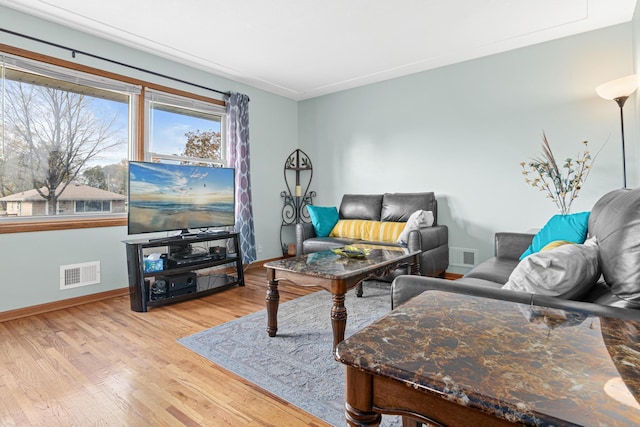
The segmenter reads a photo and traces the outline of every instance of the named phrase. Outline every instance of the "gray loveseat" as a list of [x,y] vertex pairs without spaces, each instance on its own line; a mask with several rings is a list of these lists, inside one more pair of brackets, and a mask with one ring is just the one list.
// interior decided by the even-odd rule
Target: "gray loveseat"
[[532,241],[533,234],[511,233],[496,233],[495,238],[495,256],[475,267],[458,280],[450,281],[433,278],[402,276],[395,279],[392,285],[392,306],[396,307],[414,296],[427,290],[435,289],[556,308],[581,310],[618,317],[640,318],[640,286],[640,189],[622,189],[607,193],[592,208],[588,222],[588,237],[595,237],[597,241],[597,256],[600,278],[576,298],[567,299],[555,296],[546,296],[512,290],[502,289],[513,271],[520,264],[519,258]]
[[[443,275],[449,265],[448,228],[437,223],[437,201],[433,192],[418,193],[353,194],[347,194],[343,196],[338,212],[340,220],[356,220],[406,223],[411,214],[419,210],[429,211],[433,212],[433,225],[410,232],[407,241],[407,247],[411,250],[417,250],[421,251],[420,264],[421,274],[425,276],[438,276]],[[296,249],[297,255],[301,255],[328,249],[333,249],[356,243],[363,243],[396,246],[402,246],[394,242],[373,241],[351,236],[347,237],[336,236],[330,237],[317,237],[313,226],[310,222],[296,225]]]

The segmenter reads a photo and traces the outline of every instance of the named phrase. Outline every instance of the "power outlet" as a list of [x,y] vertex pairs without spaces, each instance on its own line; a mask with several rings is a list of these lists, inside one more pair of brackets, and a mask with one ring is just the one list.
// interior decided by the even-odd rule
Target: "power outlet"
[[257,246],[257,251],[258,253],[262,253],[263,249],[262,245],[260,244],[258,245]]

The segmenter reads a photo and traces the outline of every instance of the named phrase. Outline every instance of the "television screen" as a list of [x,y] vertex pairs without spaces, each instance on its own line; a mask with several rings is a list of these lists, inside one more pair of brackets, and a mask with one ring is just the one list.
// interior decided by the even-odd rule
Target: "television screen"
[[179,230],[186,234],[189,229],[207,229],[213,227],[233,226],[235,222],[234,208],[235,204],[235,171],[231,168],[223,168],[162,163],[140,162],[130,161],[129,166],[128,215],[128,233],[133,234]]

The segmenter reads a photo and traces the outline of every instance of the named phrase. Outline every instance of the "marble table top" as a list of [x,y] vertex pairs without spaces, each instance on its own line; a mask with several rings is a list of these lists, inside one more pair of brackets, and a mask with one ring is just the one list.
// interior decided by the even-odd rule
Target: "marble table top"
[[300,273],[307,275],[332,279],[354,276],[370,270],[373,267],[378,267],[394,263],[401,259],[408,259],[420,252],[410,252],[407,248],[401,247],[358,244],[349,246],[371,250],[364,259],[349,258],[341,256],[329,250],[321,251],[301,256],[281,259],[265,263],[265,267],[274,269]]
[[603,317],[439,291],[427,291],[394,310],[378,321],[346,339],[336,348],[336,360],[370,373],[399,380],[412,387],[507,420],[533,426],[640,426],[640,322]]

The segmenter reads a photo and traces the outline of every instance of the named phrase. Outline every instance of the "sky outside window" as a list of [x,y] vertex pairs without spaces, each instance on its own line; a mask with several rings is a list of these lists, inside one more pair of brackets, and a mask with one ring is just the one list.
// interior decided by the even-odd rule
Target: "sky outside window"
[[214,120],[212,114],[212,119],[207,119],[190,115],[165,111],[155,108],[151,110],[151,125],[149,149],[150,152],[177,155],[181,155],[184,151],[187,140],[187,132],[207,131],[220,132],[220,120]]

